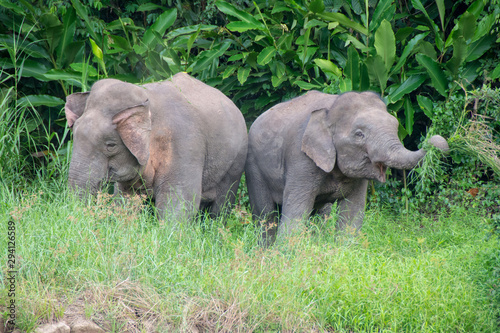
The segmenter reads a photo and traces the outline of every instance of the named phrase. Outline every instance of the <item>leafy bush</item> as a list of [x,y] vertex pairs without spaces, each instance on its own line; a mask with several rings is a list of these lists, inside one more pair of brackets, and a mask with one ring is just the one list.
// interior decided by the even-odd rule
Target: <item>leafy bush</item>
[[[439,133],[449,137],[450,153],[446,156],[432,147],[424,146],[428,153],[419,167],[412,171],[406,185],[401,184],[400,177],[395,176],[388,183],[387,189],[381,186],[371,200],[372,202],[389,204],[397,210],[404,210],[411,206],[424,212],[435,212],[455,206],[465,205],[483,209],[491,218],[492,230],[499,230],[498,217],[500,210],[500,185],[498,181],[500,174],[500,98],[500,89],[492,89],[488,86],[484,86],[480,89],[468,92],[464,95],[454,95],[447,101],[434,104],[433,108],[434,114],[433,127],[429,130],[428,135]],[[403,191],[396,190],[404,185]]]

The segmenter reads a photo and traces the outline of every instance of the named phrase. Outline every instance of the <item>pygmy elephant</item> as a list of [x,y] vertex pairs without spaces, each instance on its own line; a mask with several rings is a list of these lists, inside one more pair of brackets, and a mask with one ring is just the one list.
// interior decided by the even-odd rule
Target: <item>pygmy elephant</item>
[[[251,207],[255,219],[266,219],[265,244],[273,243],[278,228],[278,235],[287,235],[297,228],[300,220],[328,204],[337,201],[339,212],[338,229],[343,229],[348,224],[357,229],[361,227],[364,211],[368,180],[386,181],[386,168],[411,169],[426,155],[423,150],[413,152],[406,149],[398,139],[398,120],[388,113],[385,104],[377,94],[370,92],[350,92],[339,95],[331,95],[312,90],[304,95],[277,105],[260,115],[250,128],[247,162],[245,170]],[[440,136],[430,138],[430,143],[444,150],[449,149],[445,139]],[[282,212],[278,227],[278,212]]]
[[183,73],[178,73],[168,80],[139,86],[113,79],[103,79],[94,84],[90,92],[72,94],[67,97],[65,109],[68,126],[73,128],[73,151],[69,173],[69,186],[81,193],[86,192],[96,193],[105,181],[115,182],[115,189],[126,194],[133,191],[147,194],[154,198],[160,217],[164,218],[166,210],[179,217],[189,218],[199,209],[206,209],[214,215],[233,204],[245,163],[247,152],[247,130],[244,118],[238,108],[221,92]]

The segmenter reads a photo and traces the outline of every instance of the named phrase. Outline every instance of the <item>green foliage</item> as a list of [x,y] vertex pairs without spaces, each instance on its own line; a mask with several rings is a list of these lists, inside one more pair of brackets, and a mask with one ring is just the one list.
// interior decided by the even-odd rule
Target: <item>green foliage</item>
[[386,188],[380,187],[376,193],[372,193],[371,202],[378,204],[385,203],[400,211],[406,211],[410,208],[431,213],[435,213],[457,206],[464,205],[482,209],[490,218],[490,230],[497,233],[500,227],[498,218],[500,211],[500,186],[498,180],[500,176],[500,89],[491,89],[488,85],[479,89],[467,92],[463,95],[452,95],[448,101],[435,103],[431,103],[430,107],[433,111],[433,126],[428,132],[428,136],[439,133],[449,138],[450,152],[446,155],[425,143],[422,147],[427,150],[427,154],[420,166],[410,172],[409,180],[402,191],[396,190],[403,185],[397,176],[389,181]]

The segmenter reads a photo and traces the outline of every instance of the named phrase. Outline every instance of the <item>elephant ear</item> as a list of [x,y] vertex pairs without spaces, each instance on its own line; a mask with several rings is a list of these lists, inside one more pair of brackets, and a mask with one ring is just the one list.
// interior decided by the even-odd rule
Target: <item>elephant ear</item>
[[327,114],[327,109],[320,109],[312,112],[308,123],[302,138],[302,145],[301,150],[314,161],[317,166],[326,172],[331,172],[334,167],[336,159],[336,151],[331,134],[328,127]]
[[112,120],[124,144],[137,159],[140,165],[145,165],[149,158],[149,149],[151,125],[151,116],[149,108],[149,102],[147,101],[142,104],[131,107],[121,111],[114,116],[113,116]]
[[68,128],[72,128],[76,120],[81,117],[85,109],[87,99],[89,95],[89,92],[85,92],[83,93],[75,93],[68,95],[66,99],[65,110],[65,115],[67,120]]

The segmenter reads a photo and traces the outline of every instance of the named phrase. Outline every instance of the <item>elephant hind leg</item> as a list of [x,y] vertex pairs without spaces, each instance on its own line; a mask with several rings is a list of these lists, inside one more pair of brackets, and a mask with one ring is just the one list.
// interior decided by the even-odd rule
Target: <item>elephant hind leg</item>
[[263,247],[267,247],[273,244],[276,238],[278,228],[279,218],[281,207],[274,201],[272,193],[260,172],[249,167],[246,168],[246,178],[250,204],[254,222],[261,224],[261,235],[262,237],[260,243]]
[[236,199],[237,192],[239,187],[240,177],[235,177],[229,174],[227,174],[217,186],[215,190],[215,195],[213,200],[209,206],[207,207],[211,217],[215,218],[216,217],[228,214],[234,206]]

